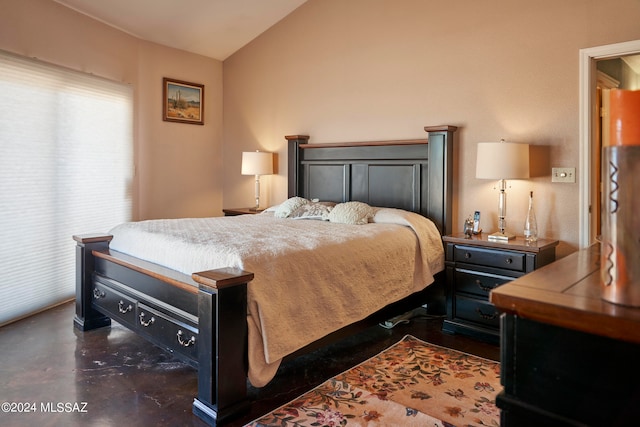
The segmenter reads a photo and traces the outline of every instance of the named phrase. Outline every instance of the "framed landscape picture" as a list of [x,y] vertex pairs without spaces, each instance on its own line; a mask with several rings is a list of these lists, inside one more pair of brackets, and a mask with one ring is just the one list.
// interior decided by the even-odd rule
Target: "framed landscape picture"
[[167,78],[163,78],[163,120],[166,121],[204,125],[204,85]]

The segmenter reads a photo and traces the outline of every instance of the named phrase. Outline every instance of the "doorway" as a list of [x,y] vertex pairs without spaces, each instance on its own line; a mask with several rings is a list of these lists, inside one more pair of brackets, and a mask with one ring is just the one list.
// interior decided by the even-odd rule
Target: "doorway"
[[[609,60],[640,54],[640,40],[584,49],[580,49],[580,121],[579,128],[580,157],[579,204],[580,208],[579,217],[580,248],[585,248],[594,243],[599,233],[599,220],[600,204],[599,200],[600,188],[600,136],[602,132],[600,125],[600,119],[601,91],[598,91],[598,71],[596,65],[598,61]],[[602,73],[600,73],[600,84],[602,84]]]

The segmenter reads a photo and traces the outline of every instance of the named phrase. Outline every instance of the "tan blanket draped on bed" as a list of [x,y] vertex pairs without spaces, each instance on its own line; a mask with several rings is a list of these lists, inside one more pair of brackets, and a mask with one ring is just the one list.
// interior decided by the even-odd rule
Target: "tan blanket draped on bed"
[[439,233],[433,223],[417,214],[395,209],[379,209],[374,218],[374,223],[363,225],[350,225],[311,220],[276,219],[271,213],[230,217],[146,221],[122,224],[110,231],[114,236],[111,248],[188,274],[223,267],[236,267],[255,273],[255,277],[248,287],[249,378],[253,386],[262,387],[273,378],[283,357],[340,328],[363,318],[385,306],[423,288],[433,281],[433,275],[444,268],[443,250]]

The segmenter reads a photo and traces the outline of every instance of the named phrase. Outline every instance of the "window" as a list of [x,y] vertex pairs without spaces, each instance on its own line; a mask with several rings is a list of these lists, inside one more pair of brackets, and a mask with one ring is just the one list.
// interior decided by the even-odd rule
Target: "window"
[[5,53],[0,53],[0,209],[0,325],[72,298],[75,294],[75,244],[71,235],[92,232],[105,232],[118,223],[131,219],[133,174],[133,90],[127,85]]

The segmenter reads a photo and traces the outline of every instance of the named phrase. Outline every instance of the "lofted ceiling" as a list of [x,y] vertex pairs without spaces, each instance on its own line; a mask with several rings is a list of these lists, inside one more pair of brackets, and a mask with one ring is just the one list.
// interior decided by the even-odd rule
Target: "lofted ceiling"
[[220,60],[225,59],[304,3],[307,0],[107,0],[53,0],[56,2],[141,39]]

